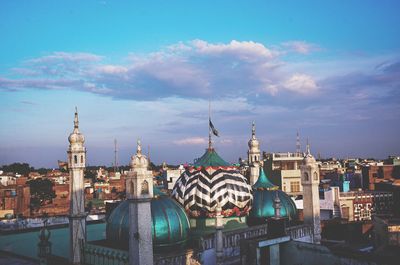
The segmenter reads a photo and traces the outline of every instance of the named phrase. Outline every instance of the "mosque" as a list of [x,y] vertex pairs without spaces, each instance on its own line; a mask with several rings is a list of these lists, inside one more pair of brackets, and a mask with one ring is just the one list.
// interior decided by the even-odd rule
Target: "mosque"
[[[306,244],[319,247],[320,238],[319,201],[318,195],[319,171],[308,145],[301,168],[304,191],[304,223],[299,221],[296,206],[291,198],[270,181],[263,169],[260,157],[260,145],[256,135],[254,122],[248,152],[249,169],[246,176],[240,173],[238,168],[222,159],[212,145],[210,131],[209,144],[203,155],[188,166],[178,179],[170,195],[162,191],[162,187],[155,186],[147,157],[143,154],[140,141],[137,142],[136,154],[131,157],[130,168],[126,178],[126,200],[122,201],[112,212],[107,220],[105,240],[87,241],[83,189],[83,175],[86,159],[85,138],[79,130],[78,114],[76,110],[74,121],[74,129],[69,137],[68,162],[70,173],[70,194],[71,198],[70,217],[70,258],[67,264],[147,264],[292,264],[282,254],[295,244]],[[44,229],[41,233],[39,248],[39,255],[42,264],[51,264],[51,254],[48,247],[52,238]]]

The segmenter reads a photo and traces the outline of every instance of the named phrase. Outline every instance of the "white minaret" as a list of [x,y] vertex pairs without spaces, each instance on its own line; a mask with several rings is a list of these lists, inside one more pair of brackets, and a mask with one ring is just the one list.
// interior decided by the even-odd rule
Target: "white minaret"
[[138,139],[137,146],[137,151],[136,155],[132,156],[130,164],[131,168],[126,178],[126,193],[129,204],[129,265],[142,265],[153,264],[152,224],[151,211],[151,200],[153,197],[153,177],[152,172],[148,170],[149,163],[147,157],[142,154],[142,149],[140,141]]
[[83,264],[83,259],[81,249],[82,245],[86,242],[86,215],[84,207],[85,203],[84,196],[84,171],[86,160],[86,149],[83,144],[85,140],[83,135],[79,131],[78,113],[76,108],[74,122],[74,129],[68,139],[70,144],[67,152],[68,156],[68,166],[70,174],[69,192],[70,196],[70,212],[69,219],[70,241],[70,262],[73,264]]
[[313,237],[314,243],[320,243],[321,237],[320,214],[319,187],[319,169],[315,159],[310,152],[310,147],[308,143],[307,144],[306,153],[301,166],[301,177],[303,189],[303,209],[304,223],[313,226]]
[[249,140],[248,145],[249,148],[248,153],[249,174],[249,177],[250,185],[254,185],[258,179],[259,174],[260,162],[260,146],[259,142],[256,137],[255,132],[255,122],[253,122],[252,125],[252,138]]

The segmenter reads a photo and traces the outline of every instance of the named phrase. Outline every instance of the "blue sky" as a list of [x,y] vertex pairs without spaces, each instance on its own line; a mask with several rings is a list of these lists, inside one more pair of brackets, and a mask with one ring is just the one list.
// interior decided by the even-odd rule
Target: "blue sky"
[[221,134],[214,144],[224,158],[232,162],[246,155],[252,120],[256,120],[258,137],[264,151],[294,151],[296,131],[300,132],[304,146],[306,136],[311,140],[313,153],[324,156],[348,157],[355,156],[385,158],[388,154],[399,154],[400,144],[398,133],[400,126],[400,23],[399,1],[142,1],[11,1],[0,1],[0,122],[0,164],[22,161],[37,166],[56,167],[56,161],[66,159],[67,136],[72,131],[74,106],[79,107],[81,130],[86,135],[89,164],[111,165],[113,158],[113,140],[118,139],[120,164],[126,164],[134,151],[136,139],[141,138],[146,150],[149,145],[152,160],[156,162],[182,163],[200,156],[206,147],[208,106],[209,98],[212,103],[213,121]]

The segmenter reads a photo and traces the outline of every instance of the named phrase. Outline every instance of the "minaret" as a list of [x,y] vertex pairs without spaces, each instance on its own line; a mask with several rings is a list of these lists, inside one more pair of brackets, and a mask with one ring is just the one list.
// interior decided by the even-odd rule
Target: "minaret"
[[248,153],[249,176],[250,185],[254,185],[257,181],[259,175],[260,161],[260,146],[255,134],[255,122],[253,122],[252,125],[252,136],[248,143],[249,148]]
[[86,215],[84,207],[85,203],[84,200],[84,172],[86,160],[86,149],[83,144],[85,140],[83,135],[80,133],[79,128],[78,113],[76,108],[74,122],[74,129],[68,139],[70,144],[67,152],[68,154],[68,165],[70,176],[69,190],[70,194],[70,210],[69,219],[70,241],[70,262],[73,264],[83,264],[83,259],[81,249],[86,241]]
[[140,141],[138,139],[137,146],[137,151],[136,155],[132,156],[130,164],[131,168],[126,178],[126,194],[129,205],[129,265],[142,265],[153,264],[152,224],[151,209],[151,200],[153,197],[153,179],[152,172],[148,170],[149,163],[147,157],[142,154],[142,149]]
[[320,212],[319,189],[319,169],[315,159],[310,152],[310,145],[307,143],[306,153],[301,166],[301,177],[303,189],[303,209],[304,223],[313,226],[313,242],[319,244],[321,239]]

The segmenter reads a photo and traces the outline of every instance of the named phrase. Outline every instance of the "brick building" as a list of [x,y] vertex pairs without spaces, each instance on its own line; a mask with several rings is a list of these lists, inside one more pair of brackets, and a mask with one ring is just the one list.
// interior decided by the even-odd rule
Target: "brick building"
[[17,215],[30,216],[30,190],[29,185],[26,184],[27,178],[23,177],[19,177],[16,181],[16,184],[6,186],[0,185],[0,210],[4,211],[12,211],[15,216]]
[[375,184],[378,183],[388,181],[395,181],[396,179],[400,179],[400,166],[398,165],[366,165],[362,167],[362,188],[365,189],[371,190],[375,190]]

